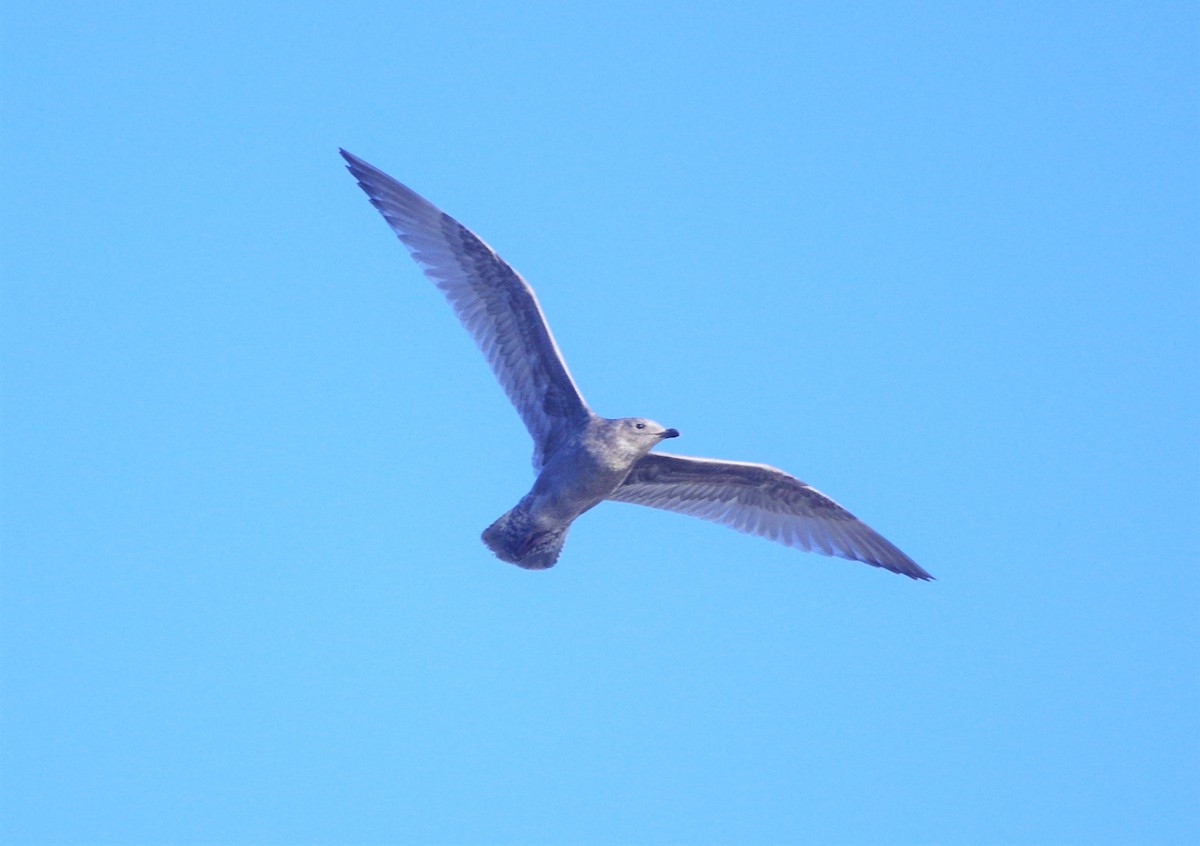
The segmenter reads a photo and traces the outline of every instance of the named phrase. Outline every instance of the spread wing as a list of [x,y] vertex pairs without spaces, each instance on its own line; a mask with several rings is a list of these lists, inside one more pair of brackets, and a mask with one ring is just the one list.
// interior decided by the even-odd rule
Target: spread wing
[[342,150],[350,172],[426,274],[446,296],[458,316],[485,355],[493,371],[535,441],[534,464],[537,469],[562,435],[588,418],[587,406],[570,376],[531,287],[481,239],[413,191],[367,163]]
[[917,579],[929,580],[933,578],[900,550],[830,498],[781,470],[765,465],[698,458],[651,452],[639,460],[610,499],[689,514],[804,550],[863,562]]

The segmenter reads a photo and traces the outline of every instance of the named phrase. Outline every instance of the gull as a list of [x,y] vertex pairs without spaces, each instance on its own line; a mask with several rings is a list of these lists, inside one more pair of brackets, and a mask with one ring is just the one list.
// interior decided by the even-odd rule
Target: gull
[[473,337],[533,439],[536,479],[530,492],[482,533],[482,540],[498,558],[527,569],[544,570],[556,563],[573,520],[605,500],[637,504],[692,515],[802,550],[859,561],[922,581],[933,578],[899,549],[830,498],[786,472],[767,465],[651,452],[661,441],[678,437],[680,432],[643,417],[607,419],[591,411],[569,373],[531,286],[479,237],[409,188],[352,154],[341,150],[351,174],[430,280],[444,293],[463,325]]

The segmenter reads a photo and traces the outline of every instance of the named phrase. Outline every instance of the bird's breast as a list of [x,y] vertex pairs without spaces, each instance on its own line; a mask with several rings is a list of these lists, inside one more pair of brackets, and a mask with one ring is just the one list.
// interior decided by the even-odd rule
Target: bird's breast
[[560,520],[571,520],[606,498],[621,484],[628,473],[629,467],[606,459],[604,455],[580,446],[576,448],[560,451],[545,466],[539,475],[531,493],[537,504],[537,509],[542,515]]

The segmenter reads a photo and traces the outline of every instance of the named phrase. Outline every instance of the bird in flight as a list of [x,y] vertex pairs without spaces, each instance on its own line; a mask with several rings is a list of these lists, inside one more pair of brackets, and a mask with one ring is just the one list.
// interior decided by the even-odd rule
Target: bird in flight
[[638,504],[693,515],[802,550],[859,561],[922,581],[933,578],[903,552],[824,494],[781,470],[766,465],[651,452],[660,442],[680,436],[677,430],[644,418],[601,418],[589,408],[570,375],[530,285],[474,233],[405,186],[359,158],[342,150],[349,171],[427,276],[441,290],[486,357],[494,373],[533,438],[536,479],[530,492],[482,533],[482,540],[498,558],[527,569],[547,569],[556,563],[571,524],[577,517],[605,500]]

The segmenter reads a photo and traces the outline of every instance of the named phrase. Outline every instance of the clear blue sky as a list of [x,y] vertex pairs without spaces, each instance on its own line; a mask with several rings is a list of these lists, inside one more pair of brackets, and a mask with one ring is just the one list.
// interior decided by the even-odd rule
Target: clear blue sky
[[[0,492],[0,842],[16,844],[1162,844],[1200,841],[1200,453],[1200,14],[1196,3],[520,4],[6,3],[1,24],[2,488]],[[930,584],[782,547],[686,517],[610,503],[581,518],[556,569],[532,574],[494,560],[477,535],[528,488],[530,441],[469,338],[343,169],[339,145],[390,172],[475,229],[534,284],[582,392],[602,415],[645,414],[682,431],[678,452],[774,463],[841,500],[939,578]]]

